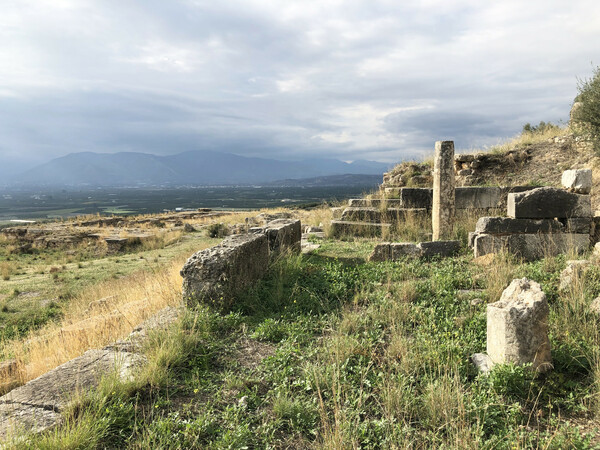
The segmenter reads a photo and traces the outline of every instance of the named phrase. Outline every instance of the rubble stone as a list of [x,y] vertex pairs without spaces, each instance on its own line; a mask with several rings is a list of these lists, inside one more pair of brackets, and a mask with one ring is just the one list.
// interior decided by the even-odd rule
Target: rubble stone
[[492,362],[497,364],[510,363],[522,365],[531,363],[534,370],[542,372],[552,368],[552,360],[548,335],[548,319],[549,309],[545,294],[537,282],[523,278],[512,281],[502,294],[500,300],[487,306],[487,352]]

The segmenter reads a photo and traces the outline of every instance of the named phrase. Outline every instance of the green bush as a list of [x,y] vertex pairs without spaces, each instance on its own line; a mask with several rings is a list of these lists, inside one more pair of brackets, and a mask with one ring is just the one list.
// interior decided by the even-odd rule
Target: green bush
[[531,125],[530,123],[526,123],[523,127],[522,134],[544,134],[551,131],[559,131],[560,127],[550,122],[547,123],[543,121],[539,121],[541,122],[537,125]]
[[572,120],[577,127],[584,131],[589,132],[594,143],[595,150],[600,152],[600,66],[593,71],[593,76],[589,79],[579,81],[578,86],[578,94],[574,101],[581,104],[573,110],[572,116]]
[[230,234],[229,233],[229,228],[223,223],[214,223],[209,226],[207,230],[208,234],[209,237],[214,238],[221,238],[225,237]]

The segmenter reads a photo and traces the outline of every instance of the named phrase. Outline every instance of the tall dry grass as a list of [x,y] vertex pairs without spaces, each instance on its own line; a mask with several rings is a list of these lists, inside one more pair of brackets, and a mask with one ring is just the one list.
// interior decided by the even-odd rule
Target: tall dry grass
[[[17,370],[0,378],[0,388],[5,390],[10,386],[24,383],[45,373],[61,364],[79,356],[89,349],[102,347],[126,336],[139,324],[166,306],[176,306],[181,304],[181,279],[179,272],[188,255],[181,255],[165,266],[154,266],[117,280],[111,280],[92,286],[71,301],[61,320],[47,325],[29,335],[26,340],[15,339],[4,344],[2,351],[4,358],[14,358],[17,362]],[[208,247],[205,243],[198,250]]]

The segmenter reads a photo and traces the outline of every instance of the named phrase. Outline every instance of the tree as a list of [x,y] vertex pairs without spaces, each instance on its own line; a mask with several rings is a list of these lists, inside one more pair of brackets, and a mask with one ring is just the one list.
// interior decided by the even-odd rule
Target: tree
[[596,151],[600,152],[600,66],[593,70],[593,75],[590,79],[578,81],[578,93],[572,113],[571,121],[580,131],[588,132],[591,136]]

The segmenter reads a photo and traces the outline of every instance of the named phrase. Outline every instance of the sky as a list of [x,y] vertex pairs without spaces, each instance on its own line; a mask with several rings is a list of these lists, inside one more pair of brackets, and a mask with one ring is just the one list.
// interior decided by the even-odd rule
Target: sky
[[0,27],[0,176],[76,151],[110,152],[131,151],[165,154],[204,149],[286,160],[328,156],[348,161],[364,159],[392,162],[431,155],[436,140],[454,140],[458,152],[489,147],[519,133],[525,123],[566,122],[579,80],[590,77],[600,58],[600,3],[596,0],[506,0],[491,2],[476,0],[346,0],[1,0]]

